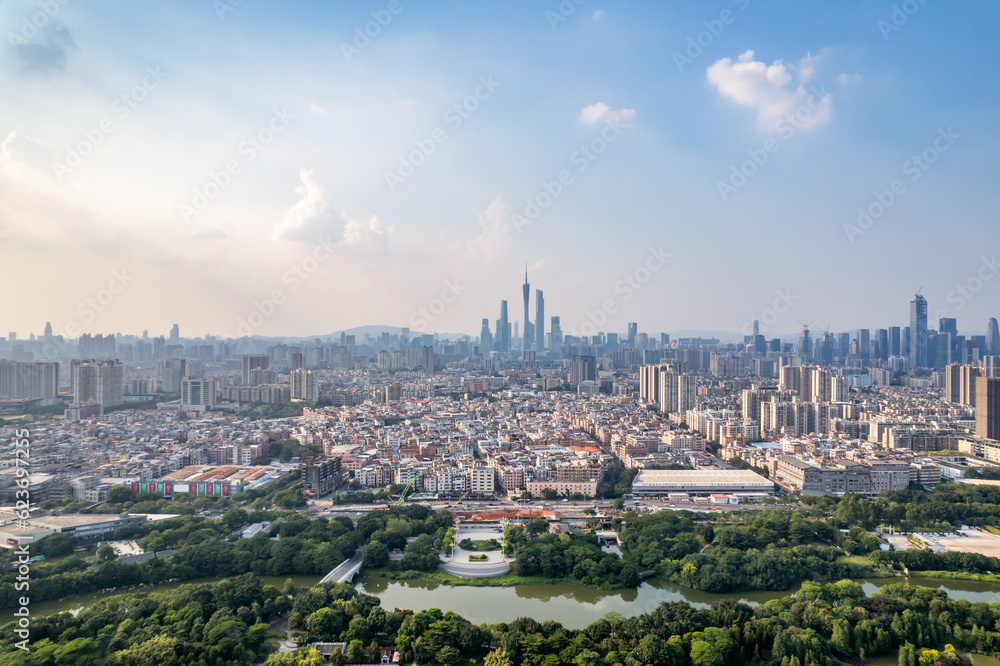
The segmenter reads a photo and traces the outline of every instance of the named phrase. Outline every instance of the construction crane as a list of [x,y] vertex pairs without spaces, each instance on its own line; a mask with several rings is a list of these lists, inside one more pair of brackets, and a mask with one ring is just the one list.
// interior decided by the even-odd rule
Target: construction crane
[[398,500],[393,504],[396,506],[400,506],[404,500],[407,493],[410,489],[416,477],[414,477],[409,481],[403,489]]

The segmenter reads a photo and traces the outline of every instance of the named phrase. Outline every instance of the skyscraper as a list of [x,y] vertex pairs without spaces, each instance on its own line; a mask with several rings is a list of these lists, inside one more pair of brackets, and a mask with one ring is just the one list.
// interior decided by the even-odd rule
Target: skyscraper
[[179,324],[174,324],[171,329],[169,338],[171,344],[177,344],[179,341]]
[[559,316],[553,316],[550,320],[550,327],[551,331],[550,338],[550,348],[553,349],[558,350],[562,343],[562,338],[563,336]]
[[508,319],[508,304],[506,300],[502,300],[500,307],[500,318],[497,325],[497,339],[498,337],[497,351],[506,352],[510,350],[510,325]]
[[976,382],[976,436],[991,439],[1000,439],[1000,378],[977,377]]
[[996,318],[990,318],[987,323],[985,341],[986,353],[990,355],[996,355],[1000,354],[1000,328],[998,328],[998,322]]
[[493,348],[493,337],[489,325],[489,318],[482,318],[482,326],[480,336],[480,351],[485,357]]
[[927,318],[927,303],[925,298],[918,293],[910,304],[910,364],[911,368],[927,367],[928,341]]
[[634,348],[636,344],[637,330],[637,322],[628,322],[627,336],[628,342],[629,347]]
[[858,344],[858,355],[863,359],[869,359],[871,355],[870,333],[869,329],[858,329],[856,332],[856,337]]
[[879,359],[886,360],[889,355],[889,334],[888,329],[878,329],[876,333],[877,335],[877,351]]
[[524,333],[522,350],[526,350],[530,349],[533,342],[531,338],[531,331],[529,315],[530,285],[528,281],[527,270],[526,264],[525,275],[525,281],[522,288],[523,294],[524,316]]
[[534,336],[535,338],[535,347],[536,351],[540,352],[545,349],[544,324],[544,299],[542,290],[536,289],[535,293],[536,301],[536,311]]
[[902,352],[902,345],[901,328],[897,326],[889,327],[889,345],[888,356],[899,356]]

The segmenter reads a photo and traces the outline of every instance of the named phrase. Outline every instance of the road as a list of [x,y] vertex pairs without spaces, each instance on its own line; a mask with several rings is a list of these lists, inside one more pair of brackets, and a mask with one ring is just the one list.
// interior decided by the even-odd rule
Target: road
[[[418,503],[435,510],[447,509],[455,512],[496,511],[522,508],[550,511],[583,511],[589,508],[601,511],[612,511],[613,500],[588,500],[580,501],[544,500],[534,501],[529,504],[519,504],[514,501],[492,500],[467,500],[463,502],[440,500]],[[741,510],[784,509],[791,510],[804,507],[797,502],[786,505],[739,504],[714,504],[704,501],[634,500],[625,500],[625,508],[629,510],[642,511],[657,511],[665,509],[705,512],[725,512]],[[324,514],[348,512],[365,512],[379,509],[374,508],[385,504],[367,505],[334,505],[330,499],[311,500],[302,510]]]

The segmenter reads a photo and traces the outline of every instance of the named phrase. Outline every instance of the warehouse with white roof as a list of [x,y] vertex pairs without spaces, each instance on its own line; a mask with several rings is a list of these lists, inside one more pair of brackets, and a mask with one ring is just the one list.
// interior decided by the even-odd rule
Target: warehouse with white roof
[[706,496],[723,493],[747,496],[754,495],[772,495],[775,491],[775,484],[767,478],[749,470],[655,470],[641,469],[632,483],[632,492],[635,497],[649,498],[666,496],[672,493],[685,493],[691,496]]

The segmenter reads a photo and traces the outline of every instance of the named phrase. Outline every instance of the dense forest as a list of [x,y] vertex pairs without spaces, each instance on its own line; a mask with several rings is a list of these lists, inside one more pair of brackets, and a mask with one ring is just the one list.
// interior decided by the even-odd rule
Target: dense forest
[[[959,651],[995,652],[1000,650],[1000,605],[950,600],[943,591],[904,584],[887,585],[877,594],[867,598],[859,584],[847,580],[829,584],[805,583],[797,594],[753,607],[729,599],[704,609],[680,602],[663,602],[651,613],[627,618],[613,612],[582,630],[567,629],[556,622],[522,618],[508,623],[476,625],[456,614],[435,609],[420,611],[383,609],[378,598],[360,593],[348,585],[330,583],[299,591],[288,581],[282,589],[262,584],[254,574],[247,574],[217,583],[183,585],[167,592],[110,596],[79,613],[33,618],[30,653],[17,648],[11,624],[2,628],[0,665],[77,665],[104,659],[105,666],[208,666],[265,662],[267,666],[324,663],[318,653],[305,647],[315,641],[346,641],[348,663],[378,662],[383,647],[400,651],[402,663],[430,663],[457,666],[476,658],[488,666],[594,666],[605,665],[712,666],[754,664],[781,666],[839,666],[838,657],[859,658],[898,653],[901,666],[960,664]],[[301,648],[294,653],[274,651],[287,634],[273,630],[269,623],[289,613],[288,620]]]

